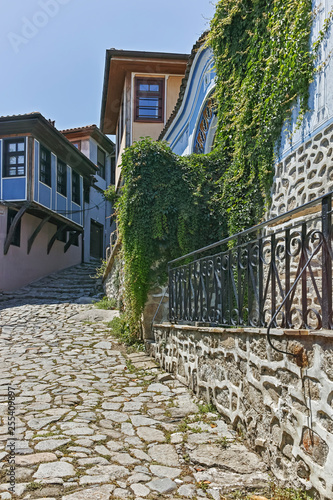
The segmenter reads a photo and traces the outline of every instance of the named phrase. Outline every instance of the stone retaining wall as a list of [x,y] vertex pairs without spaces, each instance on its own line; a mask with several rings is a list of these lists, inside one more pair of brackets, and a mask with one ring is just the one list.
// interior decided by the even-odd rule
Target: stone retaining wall
[[106,296],[111,299],[115,299],[117,302],[117,307],[122,310],[122,305],[124,282],[123,262],[121,258],[120,247],[121,246],[117,246],[113,252],[110,257],[106,271],[103,278],[103,285]]
[[264,330],[225,329],[161,324],[154,326],[155,344],[151,344],[151,352],[166,370],[175,374],[198,395],[213,403],[219,411],[238,431],[249,446],[261,455],[277,478],[291,486],[304,488],[326,500],[333,497],[333,333],[318,332],[314,335],[302,335],[274,332],[273,341],[278,348],[297,354],[297,359],[274,351],[267,343]]

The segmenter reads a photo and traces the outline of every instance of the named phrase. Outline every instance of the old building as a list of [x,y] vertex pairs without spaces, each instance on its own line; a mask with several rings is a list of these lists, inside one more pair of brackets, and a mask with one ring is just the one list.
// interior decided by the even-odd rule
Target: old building
[[[0,290],[5,291],[14,290],[48,274],[79,263],[91,255],[101,257],[105,247],[104,227],[106,222],[105,207],[100,193],[106,183],[111,181],[111,159],[106,157],[112,153],[113,144],[93,126],[86,135],[91,137],[90,149],[87,155],[72,143],[50,122],[39,113],[5,117],[0,118],[0,270]],[[96,213],[100,211],[104,214],[99,223]],[[97,238],[91,220],[96,220]],[[96,247],[90,245],[91,233]],[[99,159],[101,164],[96,157],[100,148]],[[107,175],[107,181],[101,178]],[[92,188],[96,179],[96,188]]]
[[188,58],[188,54],[180,54],[153,52],[130,51],[111,49],[106,51],[106,62],[101,114],[101,131],[105,134],[111,134],[116,135],[116,162],[115,183],[118,187],[121,176],[121,156],[124,149],[142,137],[148,136],[156,140],[162,131],[174,108],[178,97],[182,80],[184,76]]
[[84,261],[87,262],[92,258],[100,259],[105,257],[106,248],[109,244],[111,232],[115,229],[115,224],[111,216],[112,210],[111,203],[105,201],[103,191],[110,185],[114,185],[115,181],[115,148],[113,142],[104,135],[96,125],[89,126],[61,131],[69,141],[92,161],[98,168],[92,186],[87,186],[84,195],[85,206],[84,219]]

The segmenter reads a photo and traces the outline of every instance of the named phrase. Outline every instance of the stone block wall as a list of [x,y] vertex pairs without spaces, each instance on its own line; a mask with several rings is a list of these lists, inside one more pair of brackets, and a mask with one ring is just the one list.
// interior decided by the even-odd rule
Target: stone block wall
[[274,351],[268,344],[264,330],[225,329],[161,324],[154,327],[155,342],[152,346],[152,353],[166,370],[173,373],[199,396],[213,403],[219,411],[235,428],[251,448],[258,452],[269,465],[274,475],[287,486],[300,487],[325,500],[333,497],[333,334],[321,332],[311,335],[298,336],[296,331],[292,336],[274,330],[273,341],[278,348],[298,354],[298,359]]
[[123,262],[121,258],[120,248],[116,248],[112,255],[108,263],[108,266],[103,279],[103,285],[106,296],[111,299],[115,299],[117,302],[118,309],[122,309],[122,302],[124,282]]
[[169,296],[166,290],[166,287],[155,287],[155,289],[151,290],[148,296],[147,302],[145,306],[142,318],[143,334],[144,339],[149,340],[153,340],[154,338],[152,327],[153,321],[157,323],[163,322],[168,320],[168,316]]

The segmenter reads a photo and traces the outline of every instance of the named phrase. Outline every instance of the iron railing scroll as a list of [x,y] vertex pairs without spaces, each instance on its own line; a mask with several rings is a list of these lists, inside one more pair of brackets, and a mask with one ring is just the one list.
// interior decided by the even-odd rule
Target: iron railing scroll
[[169,320],[173,323],[189,323],[196,322],[227,327],[245,327],[299,329],[332,329],[332,192],[300,207],[254,227],[209,246],[186,255],[169,263]]

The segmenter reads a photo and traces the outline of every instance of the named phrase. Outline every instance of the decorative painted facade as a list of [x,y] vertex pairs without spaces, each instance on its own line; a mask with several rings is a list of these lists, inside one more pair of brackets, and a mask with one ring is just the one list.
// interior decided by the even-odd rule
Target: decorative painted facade
[[213,146],[216,131],[217,119],[214,107],[215,72],[212,50],[204,44],[206,37],[205,32],[194,46],[188,62],[186,73],[180,91],[179,97],[175,108],[165,127],[159,136],[159,140],[163,140],[167,141],[174,152],[179,155],[185,155],[193,153],[206,153],[210,152]]

